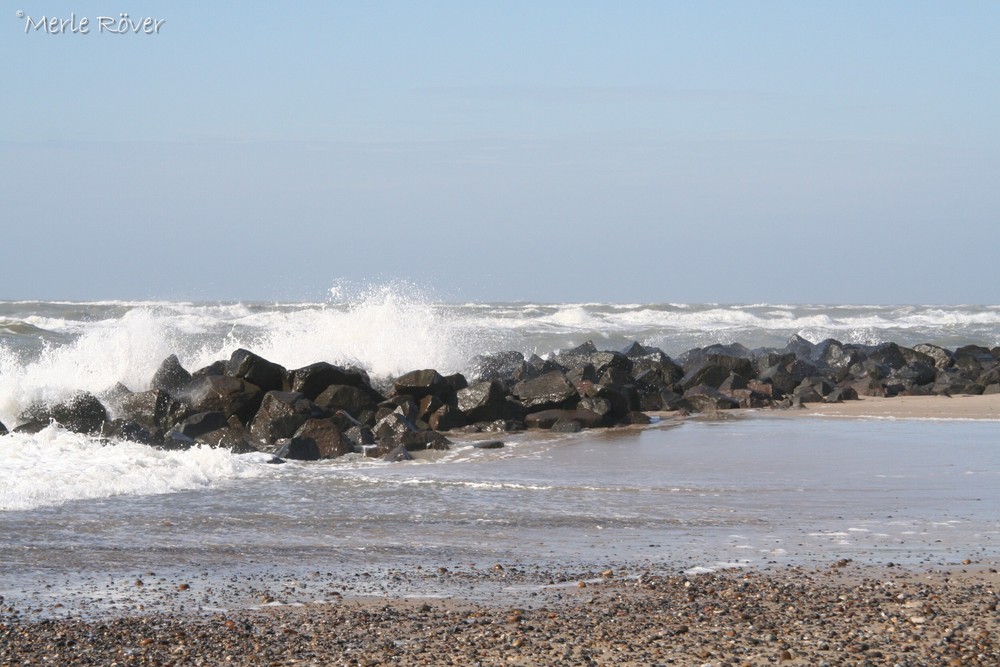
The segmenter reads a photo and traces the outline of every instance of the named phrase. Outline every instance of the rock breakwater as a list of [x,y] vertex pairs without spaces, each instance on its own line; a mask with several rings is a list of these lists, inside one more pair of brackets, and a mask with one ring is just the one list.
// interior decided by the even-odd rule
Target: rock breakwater
[[133,391],[120,384],[98,396],[83,392],[56,403],[35,403],[23,412],[14,432],[37,432],[54,422],[69,430],[110,439],[136,441],[167,449],[184,449],[200,444],[243,452],[262,451],[283,458],[307,460],[328,459],[354,453],[391,460],[406,460],[414,450],[450,448],[448,433],[500,432],[532,428],[569,432],[592,428],[648,423],[650,412],[707,413],[738,408],[789,408],[817,402],[839,402],[865,396],[879,397],[1000,393],[1000,349],[971,345],[951,350],[927,344],[907,348],[891,342],[872,346],[841,343],[831,339],[815,344],[795,335],[784,348],[750,349],[736,343],[692,349],[673,359],[658,349],[634,343],[619,351],[600,350],[591,342],[543,357],[508,351],[474,357],[466,373],[445,375],[434,369],[417,369],[394,378],[371,378],[365,370],[319,362],[295,370],[285,368],[246,349],[192,372],[184,368],[174,354],[163,360],[145,391]]

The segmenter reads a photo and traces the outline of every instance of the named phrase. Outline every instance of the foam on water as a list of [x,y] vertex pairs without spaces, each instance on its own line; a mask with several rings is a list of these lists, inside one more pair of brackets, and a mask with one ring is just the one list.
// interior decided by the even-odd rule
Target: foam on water
[[199,446],[186,451],[165,451],[130,442],[108,444],[52,426],[35,435],[9,434],[3,438],[4,454],[0,459],[0,510],[13,510],[60,504],[74,500],[129,495],[150,495],[208,487],[230,479],[260,476],[269,468],[253,455],[236,456],[227,450]]

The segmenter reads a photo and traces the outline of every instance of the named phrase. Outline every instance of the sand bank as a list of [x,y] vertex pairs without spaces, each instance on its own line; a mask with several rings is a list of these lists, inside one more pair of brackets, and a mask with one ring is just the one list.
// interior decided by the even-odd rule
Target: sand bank
[[867,397],[841,403],[810,403],[802,410],[788,411],[788,414],[818,415],[828,417],[923,419],[959,419],[1000,420],[1000,394],[949,397],[943,396],[902,396],[889,398]]

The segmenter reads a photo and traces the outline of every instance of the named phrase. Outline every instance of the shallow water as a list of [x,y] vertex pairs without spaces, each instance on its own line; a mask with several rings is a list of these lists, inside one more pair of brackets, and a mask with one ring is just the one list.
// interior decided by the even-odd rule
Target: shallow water
[[529,433],[512,436],[503,450],[478,450],[460,446],[437,461],[394,464],[338,461],[274,466],[246,459],[241,465],[255,470],[185,491],[76,500],[53,506],[0,512],[0,555],[4,579],[41,571],[112,571],[186,564],[208,568],[255,562],[263,566],[295,566],[307,558],[314,567],[377,567],[401,563],[512,560],[537,564],[645,560],[711,568],[720,563],[819,560],[842,558],[902,562],[945,561],[996,553],[1000,532],[1000,454],[995,423],[793,419],[754,417],[598,432],[554,438]]

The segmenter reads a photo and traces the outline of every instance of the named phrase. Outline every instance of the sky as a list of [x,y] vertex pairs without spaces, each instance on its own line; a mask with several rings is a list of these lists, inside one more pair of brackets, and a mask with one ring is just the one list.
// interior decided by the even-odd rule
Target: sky
[[[685,2],[657,1],[253,2],[0,0],[0,248],[0,300],[186,299],[314,301],[338,283],[375,284],[405,281],[446,301],[817,303],[1000,303],[1000,2]],[[124,14],[140,30],[114,34]]]

